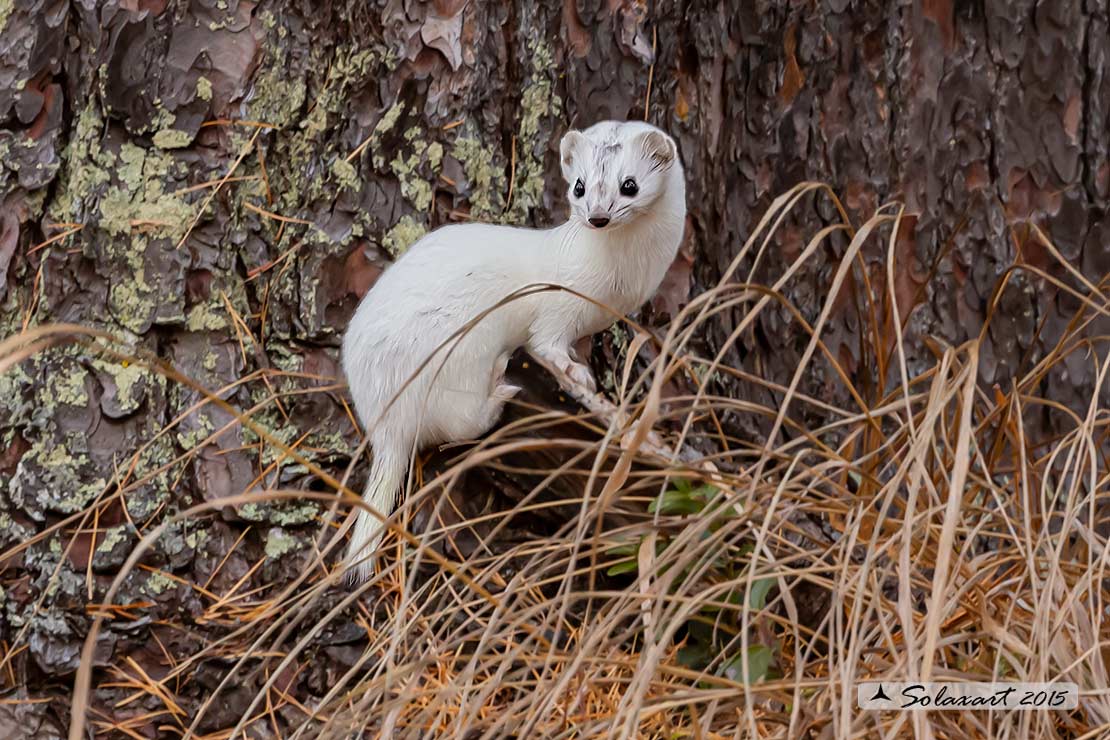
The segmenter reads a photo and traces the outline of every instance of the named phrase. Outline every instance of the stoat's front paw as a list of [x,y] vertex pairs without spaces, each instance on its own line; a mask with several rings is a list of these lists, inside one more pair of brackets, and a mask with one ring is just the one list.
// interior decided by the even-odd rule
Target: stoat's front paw
[[503,383],[501,383],[496,386],[491,395],[495,400],[502,401],[510,401],[523,389],[519,386]]
[[592,373],[586,365],[579,363],[571,363],[565,370],[566,374],[574,383],[583,387],[592,393],[596,393],[596,382]]

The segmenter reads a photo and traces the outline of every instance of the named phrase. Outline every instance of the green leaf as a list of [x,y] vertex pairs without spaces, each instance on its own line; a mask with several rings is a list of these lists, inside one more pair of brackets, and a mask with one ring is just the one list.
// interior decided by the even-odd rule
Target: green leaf
[[766,606],[768,592],[776,585],[776,579],[770,577],[757,580],[752,584],[749,601],[750,608],[757,611],[762,609]]
[[606,550],[606,554],[612,556],[634,556],[638,553],[639,545],[636,543],[629,543],[622,545],[616,546]]
[[711,500],[720,492],[719,488],[711,484],[703,484],[690,492],[693,497],[700,498],[707,502]]
[[686,668],[699,671],[704,669],[710,663],[711,657],[705,646],[700,644],[686,645],[678,650],[677,660],[680,665]]
[[720,488],[710,484],[702,484],[695,488],[692,482],[686,479],[674,479],[672,488],[667,490],[649,505],[648,509],[650,513],[674,514],[682,515],[700,513],[720,492]]
[[674,480],[673,483],[674,489],[684,493],[690,493],[692,486],[691,480],[679,478]]
[[699,512],[704,506],[704,502],[692,496],[690,491],[672,490],[667,490],[658,498],[650,503],[648,509],[649,513],[658,513],[670,515],[679,514],[693,514]]
[[630,572],[634,572],[638,570],[638,562],[634,559],[622,561],[609,567],[605,573],[609,576],[615,576]]
[[744,661],[746,657],[748,669],[748,685],[757,683],[767,677],[774,658],[771,648],[761,645],[753,645],[748,648],[746,655],[737,656],[723,665],[721,671],[723,675],[733,681],[740,682],[744,681]]

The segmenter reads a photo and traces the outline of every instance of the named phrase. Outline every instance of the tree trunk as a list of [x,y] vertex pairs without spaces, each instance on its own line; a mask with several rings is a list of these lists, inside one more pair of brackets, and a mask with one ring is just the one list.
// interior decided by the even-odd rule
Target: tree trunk
[[[638,2],[589,0],[321,2],[0,1],[0,320],[4,337],[53,321],[80,324],[114,333],[124,354],[148,353],[245,410],[272,396],[335,383],[338,341],[357,301],[388,261],[432,227],[466,218],[541,226],[559,221],[567,207],[556,155],[561,134],[603,118],[649,119],[675,135],[688,176],[689,228],[684,253],[649,316],[659,326],[689,295],[715,285],[775,196],[805,179],[829,182],[857,226],[890,200],[905,204],[905,218],[894,246],[899,311],[907,316],[908,367],[919,371],[935,359],[927,337],[952,345],[976,336],[992,314],[982,347],[981,381],[1004,386],[1056,344],[1079,301],[1025,270],[1013,276],[992,312],[991,294],[1015,259],[1076,285],[1025,225],[1040,225],[1066,260],[1094,283],[1110,272],[1108,15],[1106,0],[1001,1]],[[41,352],[0,376],[0,548],[10,548],[100,499],[97,538],[89,521],[66,556],[60,588],[43,591],[62,555],[43,540],[7,560],[7,572],[20,579],[5,595],[4,640],[28,623],[27,652],[14,660],[35,693],[55,676],[71,676],[87,625],[85,573],[103,588],[136,540],[169,513],[259,487],[310,487],[313,476],[237,426],[200,446],[234,418],[213,406],[187,414],[202,395],[131,362],[69,346]],[[288,576],[306,564],[315,506],[258,504],[172,529],[156,546],[159,568],[185,578],[210,572],[233,550],[211,588],[231,587],[261,557],[268,577]],[[324,469],[340,473],[359,441],[338,388],[269,403],[254,419]],[[767,311],[725,356],[770,381],[788,383],[809,337],[786,309]],[[794,209],[755,276],[771,282],[837,212],[829,197],[817,194]],[[845,302],[835,308],[823,338],[851,377],[882,387],[897,376],[873,378],[862,314]],[[832,238],[787,286],[786,295],[812,324],[821,311],[847,238]],[[1083,410],[1096,383],[1094,360],[1078,353],[1044,377],[1044,394]],[[118,599],[203,611],[203,600],[173,579],[138,571]],[[103,659],[149,648],[143,627],[134,632],[108,630]],[[871,280],[886,282],[887,240],[880,235],[863,249]],[[802,386],[816,396],[837,395],[829,365],[818,362]],[[719,350],[742,315],[721,316],[705,339],[707,351]],[[28,721],[0,708],[0,734],[15,738]],[[43,732],[59,722],[49,704],[31,705]],[[727,393],[762,398],[767,390],[720,380]],[[745,419],[729,419],[740,433],[757,437],[766,431]],[[255,524],[242,549],[233,547],[245,521]],[[1108,334],[1102,319],[1087,329],[1091,338]]]

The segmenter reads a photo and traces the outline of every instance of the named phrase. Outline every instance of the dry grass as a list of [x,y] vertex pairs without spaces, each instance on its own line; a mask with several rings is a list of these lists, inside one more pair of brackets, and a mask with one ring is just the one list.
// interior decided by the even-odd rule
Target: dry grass
[[[334,566],[337,527],[323,523],[313,566],[290,583],[258,585],[254,570],[225,593],[212,592],[209,582],[189,584],[204,604],[203,615],[169,622],[174,629],[206,635],[195,653],[165,656],[161,677],[132,662],[93,672],[91,658],[101,624],[136,620],[148,605],[113,603],[117,590],[171,520],[150,528],[106,594],[98,593],[75,693],[74,738],[86,720],[97,732],[135,737],[150,715],[119,721],[106,710],[140,702],[167,736],[218,737],[348,738],[361,729],[379,737],[947,737],[954,738],[1103,737],[1110,729],[1106,641],[1106,416],[1095,399],[1078,415],[1039,395],[1049,368],[1078,353],[1103,378],[1109,365],[1086,329],[1110,307],[1105,289],[1069,267],[1039,230],[1029,232],[1058,261],[1062,280],[1022,264],[1005,274],[995,295],[1023,269],[1081,305],[1060,344],[1007,388],[977,385],[980,342],[936,349],[932,367],[912,375],[905,362],[906,305],[896,305],[895,238],[903,214],[889,207],[855,229],[847,220],[815,234],[791,267],[769,287],[738,276],[740,264],[761,264],[793,207],[814,197],[836,199],[825,187],[806,183],[776,200],[718,287],[699,295],[674,321],[651,361],[618,368],[623,405],[638,429],[602,429],[592,439],[535,437],[561,417],[552,411],[503,427],[458,457],[447,470],[411,487],[397,529],[424,503],[442,508],[467,469],[504,466],[506,455],[544,447],[563,451],[566,462],[550,469],[535,466],[536,490],[514,509],[482,516],[494,529],[463,563],[447,540],[475,521],[435,526],[399,538],[373,582],[349,589]],[[785,388],[726,364],[727,351],[771,305],[802,317],[781,290],[836,231],[850,238],[798,369]],[[864,713],[855,708],[854,682],[873,679],[1075,681],[1084,691],[1076,711]],[[820,338],[842,289],[851,289],[860,311],[869,373],[847,373]],[[514,521],[557,506],[541,495],[550,480],[573,473],[590,478],[560,530],[521,543],[497,539]],[[355,659],[310,703],[289,688],[321,657],[319,635],[353,624],[363,633]],[[71,327],[32,329],[0,345],[0,369],[77,332],[97,351],[111,352],[111,338]],[[693,341],[719,312],[740,309],[745,317],[715,357],[698,356]],[[240,686],[257,686],[237,726],[204,735],[204,718]],[[208,391],[206,403],[224,406],[286,457],[307,466],[334,492],[346,486],[251,420]],[[780,401],[765,407],[719,394],[708,378],[729,375],[766,386]],[[800,393],[801,380],[819,362],[853,402],[844,408]],[[677,447],[710,451],[684,462],[645,455],[636,446],[650,427]],[[764,444],[728,437],[719,421],[731,414],[760,418],[770,431]],[[195,711],[184,710],[179,694],[196,689],[199,666],[218,661],[222,678]],[[315,496],[341,517],[353,501],[327,493],[263,491],[220,502]],[[877,241],[887,249],[885,280],[856,269],[862,246]],[[1066,433],[1046,441],[1034,416],[1047,407],[1071,421]],[[672,375],[698,379],[698,393],[664,399],[664,386]],[[792,412],[804,406],[819,412],[823,426],[801,429]],[[0,677],[24,646],[22,634],[2,649]],[[92,509],[55,527],[90,526]],[[194,518],[213,509],[203,503],[171,519]],[[176,382],[191,382],[162,365],[153,366]],[[652,343],[642,334],[633,350]]]

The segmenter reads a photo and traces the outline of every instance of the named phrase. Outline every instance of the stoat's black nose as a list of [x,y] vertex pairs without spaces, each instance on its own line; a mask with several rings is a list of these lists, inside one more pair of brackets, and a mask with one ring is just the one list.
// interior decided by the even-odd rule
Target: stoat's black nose
[[601,228],[607,225],[611,220],[607,217],[590,217],[588,220],[590,224],[597,228]]

